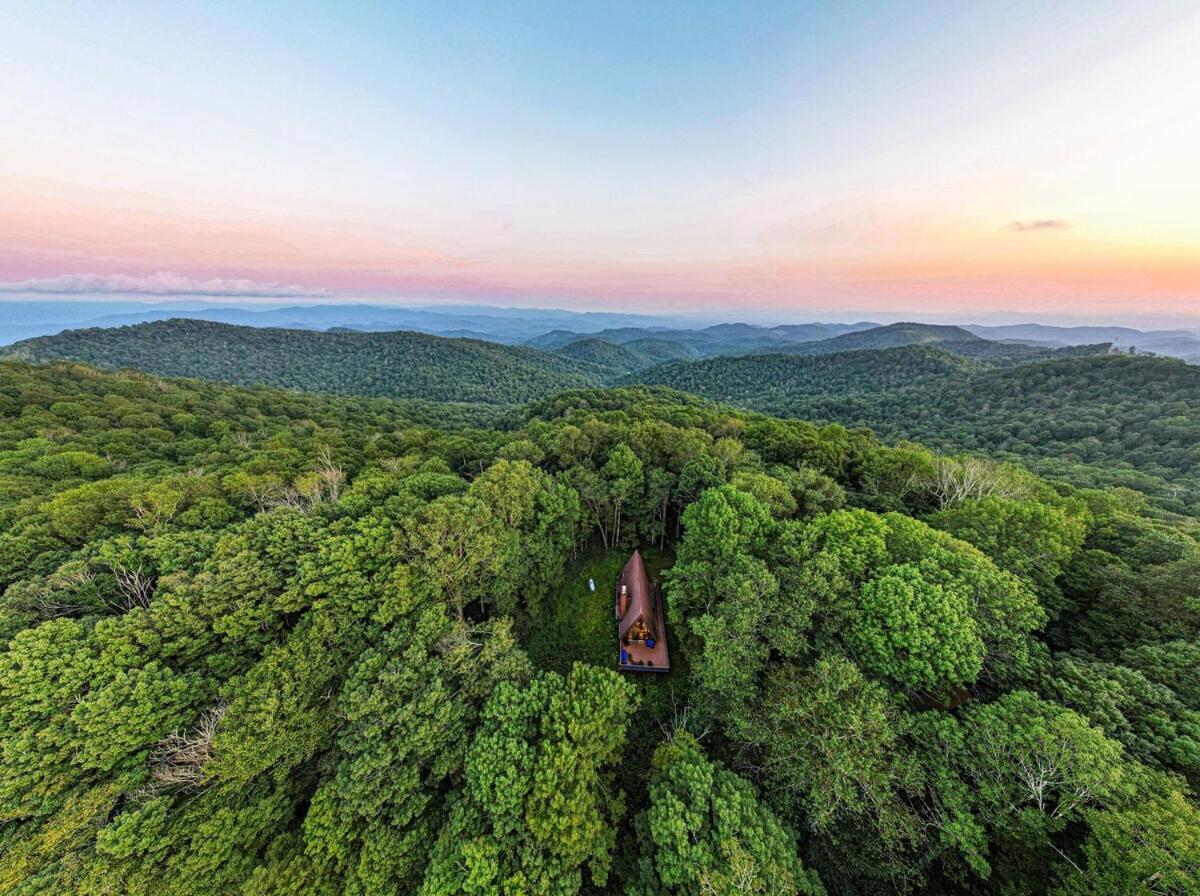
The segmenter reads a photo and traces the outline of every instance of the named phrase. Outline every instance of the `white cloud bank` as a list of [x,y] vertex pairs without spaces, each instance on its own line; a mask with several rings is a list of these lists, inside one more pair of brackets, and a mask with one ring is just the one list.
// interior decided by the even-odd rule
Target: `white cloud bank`
[[331,295],[327,290],[241,279],[218,278],[201,280],[169,272],[159,272],[151,274],[127,275],[82,274],[18,281],[0,282],[0,293],[15,293],[49,295],[82,295],[93,294],[116,295],[128,294],[162,296],[180,295],[214,297],[318,297]]

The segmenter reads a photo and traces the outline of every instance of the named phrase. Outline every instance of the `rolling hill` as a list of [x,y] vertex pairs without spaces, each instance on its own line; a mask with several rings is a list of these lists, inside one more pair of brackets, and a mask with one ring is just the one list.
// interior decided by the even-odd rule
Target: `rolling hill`
[[[638,336],[617,344],[599,336],[576,337],[552,351],[406,332],[327,332],[245,327],[189,320],[172,320],[119,328],[79,330],[28,340],[10,347],[7,357],[36,361],[72,359],[111,369],[136,368],[150,373],[335,394],[464,402],[504,407],[550,396],[562,390],[623,382],[664,385],[761,412],[869,427],[889,438],[918,440],[944,450],[971,450],[1025,461],[1040,471],[1083,484],[1118,484],[1140,489],[1174,510],[1200,505],[1200,370],[1169,359],[1098,355],[1108,347],[1077,346],[1059,349],[992,342],[955,327],[900,323],[792,345],[790,353],[750,354],[656,362],[698,350],[639,327],[620,334]],[[763,328],[723,327],[708,338],[742,339]]]
[[796,350],[801,353],[826,354],[850,350],[891,348],[911,345],[934,344],[973,344],[986,341],[958,326],[905,322],[900,322],[855,332],[846,333],[828,338],[802,344],[804,348]]
[[917,440],[943,450],[970,450],[1023,461],[1043,473],[1086,485],[1121,485],[1141,490],[1171,509],[1193,511],[1200,506],[1200,369],[1173,359],[1106,354],[1062,355],[1022,364],[995,365],[947,351],[944,345],[921,345],[820,355],[766,355],[666,364],[629,376],[627,382],[671,387],[719,401],[778,415],[868,427],[889,438]]
[[649,337],[636,339],[625,343],[611,342],[595,336],[578,338],[552,350],[558,354],[579,361],[598,365],[617,375],[647,368],[664,362],[697,357],[695,351],[677,342]]
[[808,355],[756,355],[716,358],[660,365],[630,378],[641,384],[668,386],[718,401],[755,409],[784,406],[792,402],[821,397],[842,400],[848,397],[902,388],[918,382],[939,382],[983,369],[981,364],[933,346],[902,346],[897,348]]
[[814,323],[765,327],[742,323],[719,324],[701,329],[690,329],[644,326],[614,327],[587,334],[567,329],[550,330],[527,341],[526,345],[547,350],[558,350],[586,336],[621,345],[651,341],[663,345],[673,345],[674,357],[691,357],[696,358],[769,352],[788,351],[797,345],[879,327],[872,323],[861,322],[853,324],[836,324]]
[[1082,326],[1060,327],[1032,323],[1006,326],[965,326],[967,330],[986,339],[1005,341],[1015,341],[1052,346],[1076,346],[1090,343],[1109,342],[1123,350],[1133,349],[1140,353],[1150,353],[1176,357],[1192,363],[1200,363],[1200,333],[1184,329],[1143,331],[1127,327],[1111,326]]
[[[743,323],[721,324],[699,330],[675,330],[633,327],[615,328],[588,335],[557,329],[529,340],[528,345],[604,364],[609,358],[616,372],[625,373],[666,360],[693,359],[767,354],[822,355],[856,351],[873,351],[915,345],[934,345],[960,356],[1008,364],[1051,358],[1066,348],[1033,342],[1004,342],[983,337],[957,326],[904,322],[882,326],[873,324],[816,324],[784,325],[767,328]],[[640,357],[630,357],[619,351],[601,348],[598,342],[640,351]],[[646,343],[654,343],[655,351],[644,350]],[[1088,352],[1089,347],[1077,346],[1074,351]],[[1102,350],[1095,345],[1090,351]]]
[[[1020,363],[1053,357],[1058,349],[1045,345],[1010,343],[983,338],[962,327],[908,322],[902,322],[843,334],[829,338],[792,345],[779,349],[782,353],[804,355],[817,355],[866,350],[880,350],[907,346],[932,345],[961,356],[999,363]],[[1076,351],[1094,351],[1107,350],[1107,346],[1079,346]]]
[[568,343],[555,351],[556,355],[596,365],[620,372],[629,372],[649,366],[655,362],[647,362],[643,356],[625,346],[594,337],[587,337]]
[[255,328],[200,321],[176,319],[115,328],[75,330],[19,342],[8,348],[5,357],[34,361],[73,359],[109,369],[132,368],[161,375],[194,377],[242,385],[264,385],[324,393],[506,405],[541,398],[561,389],[601,384],[612,369],[529,348],[473,340],[451,339],[404,331],[371,333]]

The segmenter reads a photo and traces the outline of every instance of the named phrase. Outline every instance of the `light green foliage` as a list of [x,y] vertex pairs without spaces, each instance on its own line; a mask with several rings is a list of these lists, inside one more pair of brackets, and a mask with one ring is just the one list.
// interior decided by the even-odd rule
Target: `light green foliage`
[[1035,501],[1014,501],[995,498],[985,498],[977,501],[968,501],[933,515],[928,519],[929,523],[980,549],[1000,567],[1028,580],[1045,605],[1057,607],[1061,602],[1057,580],[1063,569],[1083,544],[1087,520],[1081,513]]
[[768,506],[773,516],[777,518],[784,518],[794,515],[798,509],[797,501],[787,484],[774,476],[758,472],[742,471],[735,474],[731,484],[740,491],[751,495]]
[[1041,700],[1029,692],[1014,691],[991,703],[969,708],[963,719],[968,732],[963,762],[976,787],[978,812],[985,824],[1005,834],[1022,839],[1059,830],[1093,805],[1120,795],[1126,776],[1121,748],[1076,713]]
[[768,658],[769,644],[764,635],[770,623],[769,613],[778,591],[777,583],[763,562],[753,557],[739,557],[717,575],[712,582],[713,610],[692,617],[687,624],[687,630],[697,641],[692,675],[692,684],[709,709],[732,723],[741,716],[756,694],[757,680]]
[[84,625],[74,620],[61,619],[18,633],[0,659],[0,752],[6,772],[0,780],[0,816],[6,821],[50,814],[61,805],[63,792],[78,782],[80,771],[71,767],[75,744],[69,713],[77,695],[85,693],[95,674],[98,661]]
[[688,462],[680,472],[678,486],[680,494],[690,503],[698,498],[705,490],[724,484],[726,477],[726,467],[720,460],[709,454],[704,454]]
[[502,570],[514,564],[518,544],[514,531],[505,528],[481,499],[470,496],[445,496],[430,503],[407,525],[406,530],[415,582],[433,597],[447,596],[461,621],[468,605],[488,600],[492,586]]
[[1200,812],[1179,790],[1171,789],[1165,793],[1120,809],[1089,812],[1089,835],[1082,848],[1083,868],[1064,867],[1059,871],[1060,885],[1054,890],[1055,896],[1108,896],[1112,894],[1135,894],[1139,896],[1187,896],[1200,891]]
[[721,602],[722,595],[717,586],[717,579],[724,574],[724,568],[741,558],[756,555],[765,549],[767,538],[773,527],[769,508],[753,496],[727,485],[707,491],[685,511],[682,522],[688,534],[679,547],[676,563],[669,574],[671,620],[677,625],[689,616],[710,610]]
[[670,896],[674,894],[708,893],[718,896],[785,893],[823,896],[824,890],[815,874],[806,870],[797,853],[794,835],[761,803],[751,784],[706,758],[692,735],[681,731],[655,751],[650,779],[650,807],[637,820],[636,830],[643,853],[639,859],[637,878],[626,891],[632,896]]
[[[593,466],[574,466],[571,471],[571,481],[588,511],[605,547],[615,546],[622,541],[624,515],[630,507],[636,508],[646,497],[646,479],[642,461],[626,443],[620,443],[613,446],[598,469]],[[586,433],[580,433],[581,439],[589,439]]]
[[682,516],[686,534],[678,550],[676,562],[668,574],[669,608],[672,624],[681,627],[697,641],[692,677],[707,711],[736,723],[755,694],[757,678],[766,661],[769,648],[765,637],[773,612],[777,610],[779,586],[764,560],[754,554],[764,552],[773,524],[768,506],[730,484],[706,491]]
[[607,787],[608,772],[624,743],[626,722],[636,706],[632,687],[615,673],[577,664],[567,678],[544,672],[525,686],[500,684],[484,708],[481,724],[466,755],[464,787],[456,794],[430,862],[420,893],[424,896],[455,893],[571,895],[579,890],[585,865],[593,882],[601,886],[608,876],[615,837],[614,824],[622,810],[621,798]]
[[883,518],[863,510],[844,510],[820,516],[803,526],[790,528],[784,543],[789,548],[788,565],[801,567],[806,586],[819,592],[824,600],[841,601],[852,599],[855,590],[867,581],[889,562],[887,539],[888,528]]
[[982,666],[983,646],[970,613],[967,593],[953,584],[943,585],[925,578],[920,567],[912,564],[889,566],[877,577],[865,583],[859,591],[860,618],[844,633],[845,640],[866,669],[910,688],[932,690],[948,686],[960,686],[974,681]]
[[573,489],[525,461],[499,460],[471,484],[468,495],[483,501],[505,532],[498,536],[498,567],[491,585],[492,598],[500,612],[513,613],[521,603],[536,610],[562,561],[574,548],[578,538],[582,515],[578,494]]
[[645,485],[643,464],[636,454],[626,444],[619,444],[610,454],[600,472],[606,484],[613,515],[611,539],[614,544],[621,543],[623,512],[628,505],[634,503],[640,498]]
[[834,479],[814,469],[806,467],[795,469],[779,465],[770,467],[770,475],[784,484],[790,491],[796,505],[795,514],[802,517],[810,517],[841,508],[846,503],[846,494],[844,488]]
[[983,673],[989,680],[1008,680],[1027,673],[1032,666],[1033,634],[1046,623],[1046,614],[1032,590],[1013,575],[1000,569],[978,550],[967,544],[909,517],[893,513],[886,515],[888,549],[895,562],[917,564],[928,581],[965,592],[972,619],[984,648]]
[[969,546],[898,513],[880,517],[860,509],[830,513],[785,533],[777,556],[785,592],[811,596],[817,607],[818,641],[843,645],[866,669],[911,689],[937,692],[972,683],[984,667],[1007,668],[1023,660],[1028,647],[1028,634],[1045,619],[1030,591]]
[[460,772],[480,707],[499,681],[523,681],[529,674],[528,663],[515,646],[507,623],[469,629],[447,619],[439,607],[409,607],[380,645],[362,652],[336,702],[346,721],[339,736],[336,771],[319,785],[304,823],[305,849],[311,875],[343,882],[347,893],[380,894],[413,889],[419,881],[441,817],[438,795],[445,783]]
[[131,478],[115,478],[86,484],[58,493],[40,508],[47,516],[54,533],[69,543],[80,544],[100,531],[117,531],[123,526],[131,525],[134,519],[132,499],[144,486],[144,482]]
[[910,443],[903,443],[893,448],[884,448],[868,454],[859,472],[860,486],[869,506],[878,510],[901,510],[907,507],[924,510],[934,500],[931,491],[936,476],[937,464],[936,455],[924,448]]
[[831,656],[821,659],[808,671],[785,666],[771,673],[764,690],[763,703],[750,733],[764,751],[764,774],[769,787],[775,792],[790,794],[813,826],[824,829],[842,816],[863,813],[882,814],[888,810],[894,778],[894,703],[882,686],[863,677],[859,669],[846,658]]

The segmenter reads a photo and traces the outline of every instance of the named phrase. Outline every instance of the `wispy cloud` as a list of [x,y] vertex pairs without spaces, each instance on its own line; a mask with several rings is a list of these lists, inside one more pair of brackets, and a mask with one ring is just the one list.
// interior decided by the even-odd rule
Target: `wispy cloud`
[[219,297],[317,297],[330,295],[327,290],[241,279],[216,278],[203,280],[168,272],[158,272],[153,274],[121,275],[80,274],[18,281],[0,282],[0,293],[16,293],[50,295],[125,294],[164,296],[178,295]]
[[1014,220],[1007,224],[1004,229],[1017,232],[1056,231],[1070,229],[1070,222],[1064,219],[1053,218],[1055,219],[1037,219],[1026,221]]

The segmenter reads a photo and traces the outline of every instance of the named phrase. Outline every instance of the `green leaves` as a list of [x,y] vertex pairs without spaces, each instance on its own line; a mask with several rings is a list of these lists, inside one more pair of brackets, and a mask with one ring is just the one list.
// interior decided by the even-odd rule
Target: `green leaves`
[[861,671],[844,657],[828,656],[806,670],[786,666],[772,672],[765,686],[762,705],[749,734],[764,749],[764,776],[772,790],[793,795],[809,822],[819,830],[845,815],[888,812],[896,759],[893,749],[896,737],[892,721],[896,703],[882,686],[863,677]]
[[[1190,522],[1148,517],[1127,492],[1070,493],[1006,469],[1021,497],[960,500],[922,522],[900,511],[930,512],[936,498],[925,475],[943,461],[914,445],[881,448],[867,432],[755,418],[672,393],[642,389],[569,393],[515,415],[506,431],[442,430],[428,424],[466,420],[459,409],[357,401],[6,364],[0,394],[0,892],[94,896],[364,896],[820,893],[815,868],[832,892],[1190,893],[1195,887],[1195,799],[1171,773],[1195,779],[1200,759],[1196,573],[1200,551]],[[625,555],[598,553],[596,541],[638,543],[666,568],[671,674],[629,679],[573,660],[613,661],[611,582]],[[535,647],[534,660],[570,675],[535,672],[518,638]]]
[[1118,893],[1183,895],[1200,891],[1200,812],[1179,790],[1172,789],[1118,810],[1089,812],[1089,835],[1082,848],[1083,868],[1062,867],[1059,872],[1059,886],[1053,891],[1056,896],[1104,896]]
[[475,497],[447,496],[431,502],[405,527],[416,586],[437,599],[448,598],[461,621],[469,604],[486,599],[492,583],[503,566],[504,552],[516,549],[513,533],[497,520],[486,503]]
[[455,796],[419,892],[424,896],[462,892],[551,896],[576,893],[582,883],[581,868],[586,865],[595,884],[603,885],[608,876],[615,839],[614,823],[621,814],[621,798],[610,790],[609,770],[625,741],[625,727],[637,703],[632,687],[615,673],[577,664],[567,678],[545,672],[524,686],[500,683],[483,709],[481,725],[466,755],[465,787]]
[[939,693],[974,682],[984,668],[995,674],[1022,661],[1028,649],[1028,634],[1045,620],[1035,598],[1019,581],[999,570],[979,552],[908,517],[893,513],[882,517],[860,510],[841,510],[786,529],[775,554],[786,593],[809,595],[814,602],[817,642],[836,645],[849,652],[865,670],[887,678],[906,689]]
[[1042,701],[1029,692],[1015,691],[989,704],[971,707],[965,716],[966,731],[964,765],[976,788],[979,811],[986,824],[1014,837],[1030,837],[1030,825],[1046,833],[1060,830],[1090,806],[1118,797],[1126,785],[1121,748],[1075,712]]
[[926,579],[918,566],[911,564],[887,566],[879,576],[863,584],[859,594],[860,613],[845,633],[845,640],[867,670],[887,677],[908,688],[934,691],[941,688],[961,686],[973,682],[981,669],[984,647],[970,614],[966,590],[953,584],[942,585]]
[[981,500],[964,502],[953,508],[931,515],[929,523],[980,549],[1002,568],[1027,580],[1045,604],[1057,609],[1061,602],[1057,581],[1064,567],[1082,546],[1086,528],[1086,518],[1078,512],[1034,501],[1012,501],[995,498],[985,498]]
[[693,736],[681,731],[655,751],[650,782],[650,807],[637,819],[636,828],[640,854],[636,876],[627,891],[632,896],[666,896],[700,892],[718,895],[787,893],[823,896],[824,890],[817,876],[803,867],[793,835],[759,799],[750,783],[705,758]]

